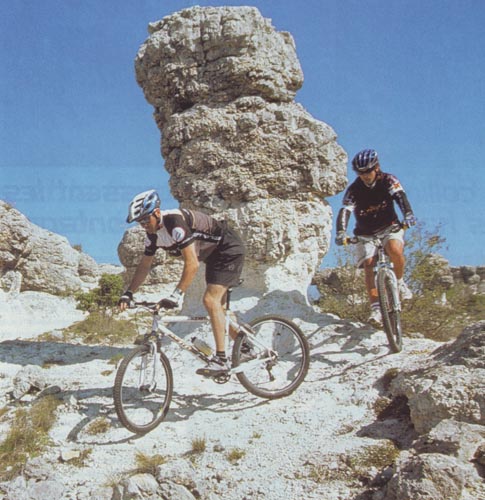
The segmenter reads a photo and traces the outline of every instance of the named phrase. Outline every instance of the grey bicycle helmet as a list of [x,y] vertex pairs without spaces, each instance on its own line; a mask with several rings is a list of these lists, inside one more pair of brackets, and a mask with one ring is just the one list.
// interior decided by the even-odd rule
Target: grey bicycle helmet
[[376,151],[372,149],[365,149],[356,154],[352,161],[352,165],[353,169],[357,174],[361,174],[369,172],[375,169],[379,162],[378,156]]
[[146,216],[151,214],[155,209],[160,207],[161,200],[158,194],[155,190],[149,190],[138,194],[134,197],[129,206],[128,215],[126,221],[129,223],[140,220]]

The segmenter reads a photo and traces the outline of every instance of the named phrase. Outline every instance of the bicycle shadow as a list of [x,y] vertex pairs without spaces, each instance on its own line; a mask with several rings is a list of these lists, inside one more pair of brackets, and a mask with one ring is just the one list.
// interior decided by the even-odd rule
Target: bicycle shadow
[[259,398],[253,396],[241,389],[242,392],[235,391],[230,393],[221,394],[209,393],[197,394],[197,395],[174,392],[171,405],[165,421],[172,422],[188,421],[195,413],[206,412],[216,414],[235,413],[252,408],[262,407],[270,403],[270,400]]
[[[145,435],[132,434],[124,428],[117,417],[112,398],[112,387],[62,391],[59,395],[67,401],[72,395],[80,403],[81,409],[76,410],[82,417],[67,435],[66,441],[96,445],[105,445],[120,444],[141,438]],[[216,414],[231,413],[237,413],[244,409],[254,408],[266,405],[270,402],[264,399],[253,397],[248,394],[234,392],[216,395],[207,393],[195,395],[180,393],[175,390],[170,407],[164,419],[160,424],[162,427],[164,423],[176,423],[189,421],[198,412],[208,412]],[[87,431],[91,423],[101,417],[109,422],[111,433],[116,433],[115,437],[109,435],[102,437],[89,435]]]

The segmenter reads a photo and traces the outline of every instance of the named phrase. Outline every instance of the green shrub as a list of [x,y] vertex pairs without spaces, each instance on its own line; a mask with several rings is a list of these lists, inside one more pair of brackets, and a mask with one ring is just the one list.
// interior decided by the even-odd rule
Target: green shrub
[[76,298],[78,304],[78,308],[85,311],[101,311],[105,312],[116,307],[120,296],[122,295],[124,286],[122,275],[108,274],[104,273],[100,278],[98,288],[85,292],[77,293]]

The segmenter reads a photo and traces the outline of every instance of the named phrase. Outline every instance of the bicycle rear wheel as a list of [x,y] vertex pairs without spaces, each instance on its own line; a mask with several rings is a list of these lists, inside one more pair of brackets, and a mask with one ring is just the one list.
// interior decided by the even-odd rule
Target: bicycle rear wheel
[[390,349],[395,353],[400,352],[402,348],[402,332],[400,318],[400,305],[398,297],[397,281],[392,271],[378,272],[377,281],[377,285],[379,300],[382,316],[384,329],[387,336]]
[[[120,422],[129,430],[137,434],[145,434],[158,426],[165,417],[171,401],[173,388],[173,379],[171,367],[168,359],[163,353],[151,352],[150,345],[143,345],[136,348],[123,359],[117,371],[113,391],[114,405]],[[158,360],[154,358],[158,356]]]
[[235,374],[242,385],[250,392],[259,397],[270,399],[277,399],[291,394],[303,381],[308,371],[310,359],[309,349],[307,340],[299,327],[289,320],[279,316],[270,315],[253,320],[249,324],[253,331],[256,339],[254,343],[243,333],[239,334],[234,343],[232,355],[232,361],[233,367],[240,367],[244,370]]

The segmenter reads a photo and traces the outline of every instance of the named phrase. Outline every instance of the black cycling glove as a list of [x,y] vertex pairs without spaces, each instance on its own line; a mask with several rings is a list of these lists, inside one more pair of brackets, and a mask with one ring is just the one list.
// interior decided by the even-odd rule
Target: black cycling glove
[[128,290],[123,293],[118,302],[118,305],[125,304],[129,305],[132,302],[133,298],[133,293],[130,291]]

